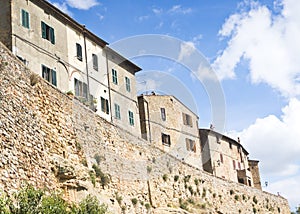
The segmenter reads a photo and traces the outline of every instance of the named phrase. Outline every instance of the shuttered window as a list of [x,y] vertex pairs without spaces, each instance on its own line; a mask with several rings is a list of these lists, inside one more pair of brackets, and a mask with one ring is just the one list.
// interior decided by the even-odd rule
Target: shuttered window
[[87,95],[87,84],[83,82],[78,80],[75,77],[74,81],[75,94],[76,97],[82,97],[86,99],[88,98]]
[[56,71],[47,67],[48,66],[42,65],[42,77],[53,85],[56,86],[57,86]]
[[53,44],[55,44],[55,38],[54,29],[42,21],[41,24],[42,34],[42,38],[47,40],[51,42]]
[[103,112],[107,114],[109,114],[109,105],[108,100],[102,97],[101,98],[101,108],[102,112]]
[[115,118],[117,119],[121,119],[120,108],[120,106],[119,105],[115,103],[114,105],[115,107]]
[[196,146],[195,141],[190,139],[186,138],[186,147],[187,151],[191,151],[196,152]]
[[132,126],[134,126],[134,116],[132,111],[128,111],[129,120],[129,124]]
[[29,27],[29,13],[26,11],[22,9],[21,12],[21,20],[22,26],[29,29],[30,25]]

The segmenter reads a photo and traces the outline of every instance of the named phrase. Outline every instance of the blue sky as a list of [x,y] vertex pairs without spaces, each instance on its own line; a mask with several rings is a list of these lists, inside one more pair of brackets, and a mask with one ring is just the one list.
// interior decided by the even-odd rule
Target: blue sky
[[[168,0],[164,1],[152,0],[141,0],[137,1],[127,0],[120,1],[96,0],[50,0],[53,4],[63,10],[118,50],[120,40],[125,40],[129,37],[151,34],[165,35],[180,40],[184,44],[179,51],[187,57],[197,51],[201,53],[214,70],[222,87],[225,99],[225,121],[224,132],[235,138],[240,135],[242,143],[250,153],[250,158],[259,159],[260,161],[262,183],[268,180],[268,186],[263,189],[275,193],[279,193],[288,199],[292,208],[300,204],[300,160],[299,156],[300,152],[300,96],[300,40],[300,2],[296,0],[278,0],[242,1],[206,0],[192,1]],[[210,95],[196,73],[195,78],[190,75],[191,71],[178,60],[155,56],[141,56],[131,59],[144,70],[137,75],[138,87],[139,91],[154,90],[164,93],[172,93],[184,102],[200,116],[200,127],[208,127],[213,120],[212,108],[218,108],[211,104]],[[127,48],[132,49],[131,42]]]

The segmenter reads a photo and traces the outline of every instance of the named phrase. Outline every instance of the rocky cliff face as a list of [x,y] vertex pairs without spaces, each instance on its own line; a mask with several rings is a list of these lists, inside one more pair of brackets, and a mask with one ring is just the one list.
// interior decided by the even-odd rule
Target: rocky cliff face
[[96,195],[100,201],[106,203],[112,213],[278,213],[290,213],[287,200],[281,197],[273,195],[239,184],[217,178],[184,163],[154,147],[146,141],[138,138],[99,117],[75,99],[64,94],[27,69],[2,45],[0,46],[0,188],[9,194],[17,190],[26,183],[30,183],[38,187],[62,192],[66,199],[72,201],[79,201],[88,194]]

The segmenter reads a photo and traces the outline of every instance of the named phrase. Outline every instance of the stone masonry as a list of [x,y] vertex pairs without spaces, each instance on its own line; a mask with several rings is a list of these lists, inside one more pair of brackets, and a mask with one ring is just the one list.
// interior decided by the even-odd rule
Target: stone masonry
[[[135,137],[128,132],[102,119],[77,100],[62,93],[26,68],[1,43],[0,48],[0,178],[0,189],[9,194],[17,190],[27,182],[39,187],[63,193],[66,200],[78,201],[89,194],[97,196],[100,201],[107,204],[111,213],[237,213],[290,213],[288,203],[285,198],[267,193],[244,185],[214,177],[171,156],[142,139]],[[107,185],[102,185],[98,177],[93,185],[91,174],[93,164],[98,166],[109,178]]]

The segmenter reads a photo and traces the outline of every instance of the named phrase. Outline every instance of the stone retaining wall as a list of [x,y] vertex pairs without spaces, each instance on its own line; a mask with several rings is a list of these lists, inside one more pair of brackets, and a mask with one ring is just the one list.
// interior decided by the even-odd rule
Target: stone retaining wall
[[[80,200],[88,194],[96,195],[100,201],[109,205],[109,210],[113,213],[237,213],[290,213],[287,199],[239,184],[222,180],[182,162],[158,149],[142,139],[136,137],[99,117],[74,98],[67,96],[27,69],[4,47],[0,44],[0,170],[0,189],[10,194],[26,182],[41,188],[45,188],[62,192],[67,200],[74,201]],[[107,185],[101,185],[101,178],[95,178],[93,183],[93,165],[97,166],[110,179]]]

